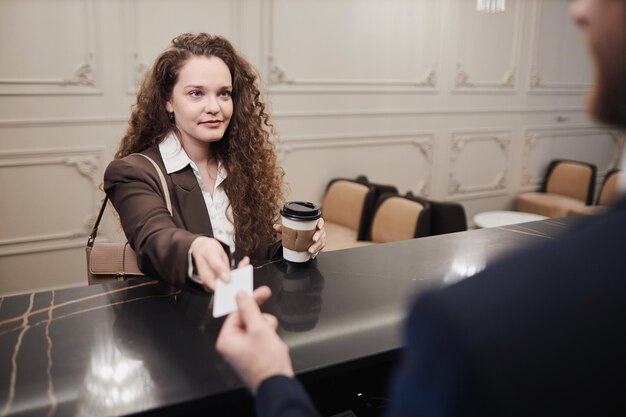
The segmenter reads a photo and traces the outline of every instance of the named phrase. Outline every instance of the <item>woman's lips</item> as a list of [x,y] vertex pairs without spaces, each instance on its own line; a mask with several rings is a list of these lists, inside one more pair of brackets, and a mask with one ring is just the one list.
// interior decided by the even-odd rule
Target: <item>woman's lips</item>
[[222,122],[221,120],[209,120],[211,121],[200,122],[200,126],[201,125],[211,128],[216,128],[220,126]]

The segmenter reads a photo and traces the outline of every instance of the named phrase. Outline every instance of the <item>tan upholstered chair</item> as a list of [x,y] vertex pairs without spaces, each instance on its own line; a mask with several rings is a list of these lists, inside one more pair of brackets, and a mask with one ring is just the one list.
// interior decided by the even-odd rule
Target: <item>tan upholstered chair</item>
[[375,207],[379,195],[386,192],[397,193],[397,187],[390,185],[370,183],[366,176],[361,175],[354,179],[345,179],[339,178],[331,180],[328,185],[322,203],[322,212],[325,222],[327,236],[326,241],[325,251],[329,251],[361,246],[371,245],[372,241],[367,241]]
[[620,194],[619,189],[619,184],[621,175],[621,171],[618,169],[611,169],[606,175],[603,181],[597,200],[596,205],[603,206],[610,206],[617,202]]
[[430,229],[430,206],[427,201],[416,197],[409,197],[391,194],[384,194],[379,198],[372,222],[371,231],[371,241],[378,243],[383,243],[401,240],[413,239],[419,237],[428,236]]
[[359,243],[360,231],[363,227],[362,222],[364,209],[366,213],[375,202],[374,192],[369,186],[353,180],[343,179],[335,179],[330,182],[326,190],[322,203],[322,214],[325,222],[326,236],[327,234],[325,251],[329,251],[353,247],[362,245]]
[[548,167],[544,182],[539,192],[520,193],[517,198],[517,207],[518,211],[533,213],[542,215],[552,218],[562,217],[571,215],[573,211],[582,209],[591,204],[593,200],[596,171],[595,165],[585,162],[565,160],[553,160]]
[[585,206],[581,208],[576,208],[571,210],[571,215],[587,215],[598,214],[605,210],[616,202],[620,194],[619,191],[619,184],[621,173],[620,169],[613,169],[608,171],[604,179],[596,201],[596,205],[592,206]]

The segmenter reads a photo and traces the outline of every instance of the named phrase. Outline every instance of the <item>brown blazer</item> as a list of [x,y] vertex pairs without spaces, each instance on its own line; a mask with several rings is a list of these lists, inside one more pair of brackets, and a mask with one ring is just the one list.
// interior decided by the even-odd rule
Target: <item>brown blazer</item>
[[[131,247],[136,251],[139,267],[148,276],[164,280],[178,286],[188,285],[188,251],[193,240],[199,236],[214,237],[210,220],[199,184],[190,166],[169,175],[166,172],[158,147],[154,146],[142,152],[154,160],[161,169],[168,185],[172,204],[172,215],[167,209],[158,175],[151,163],[139,155],[130,155],[124,158],[111,161],[104,174],[104,189],[119,215],[123,229]],[[247,254],[236,248],[235,262],[245,255],[250,256],[253,264],[257,264],[269,259],[279,258],[282,254],[280,242],[262,245],[251,254]]]

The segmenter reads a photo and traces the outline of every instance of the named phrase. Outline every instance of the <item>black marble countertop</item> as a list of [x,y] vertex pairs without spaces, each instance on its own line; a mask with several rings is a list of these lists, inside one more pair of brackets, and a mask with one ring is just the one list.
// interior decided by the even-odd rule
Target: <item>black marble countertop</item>
[[[212,319],[211,296],[181,290],[147,279],[128,281],[0,298],[0,416],[108,416],[167,410],[176,415],[176,407],[208,400],[242,389],[243,385],[213,348],[223,319]],[[559,219],[500,227],[324,253],[310,263],[298,267],[279,261],[254,268],[255,285],[269,285],[274,293],[263,309],[276,315],[280,323],[279,332],[290,347],[295,371],[301,377],[324,369],[402,348],[401,326],[408,304],[415,295],[426,289],[454,283],[482,269],[502,253],[542,239],[551,239],[575,223],[574,219]]]

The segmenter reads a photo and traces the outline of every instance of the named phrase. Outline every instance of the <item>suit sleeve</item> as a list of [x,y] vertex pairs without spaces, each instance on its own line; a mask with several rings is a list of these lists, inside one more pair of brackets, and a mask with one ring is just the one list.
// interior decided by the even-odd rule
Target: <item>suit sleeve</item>
[[263,381],[257,391],[256,402],[257,417],[320,417],[314,406],[300,382],[295,379],[284,376],[273,376]]
[[419,417],[442,417],[462,415],[467,395],[467,359],[464,354],[462,342],[450,321],[439,307],[433,294],[427,294],[419,299],[412,309],[405,328],[405,348],[392,380],[390,396],[392,400],[386,417],[421,416]]
[[157,278],[182,287],[187,281],[188,261],[187,255],[192,241],[199,236],[177,226],[164,201],[156,173],[149,172],[136,163],[123,159],[112,161],[106,169],[104,177],[104,188],[119,216],[123,229],[131,247],[136,251],[140,270],[150,277]]

